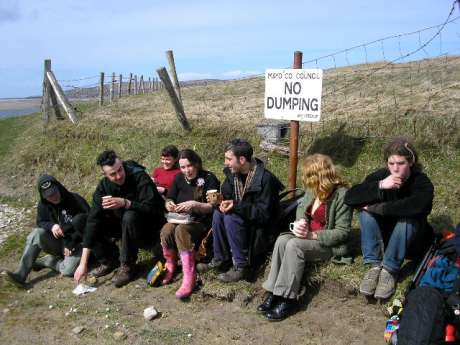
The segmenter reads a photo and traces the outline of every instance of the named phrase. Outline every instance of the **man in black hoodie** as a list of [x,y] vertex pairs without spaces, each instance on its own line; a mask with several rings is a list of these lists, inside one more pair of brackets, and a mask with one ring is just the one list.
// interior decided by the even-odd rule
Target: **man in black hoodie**
[[422,172],[422,167],[418,161],[418,155],[413,145],[405,138],[395,138],[384,147],[384,159],[386,167],[378,170],[368,175],[365,180],[349,189],[345,196],[345,203],[351,207],[359,209],[359,218],[361,229],[361,245],[364,263],[370,266],[360,285],[360,293],[366,296],[372,296],[378,299],[387,299],[394,293],[396,284],[397,276],[409,249],[416,245],[420,248],[418,255],[423,253],[424,238],[430,237],[431,228],[426,220],[431,211],[434,193],[434,187],[427,175]]
[[[84,229],[89,205],[79,194],[70,192],[51,175],[41,175],[37,181],[40,198],[37,211],[36,228],[28,235],[25,248],[16,272],[5,271],[14,282],[23,285],[32,268],[39,269],[47,267],[59,272],[66,276],[72,276],[80,260],[82,233]],[[42,250],[50,254],[39,259],[37,259]]]
[[253,149],[248,141],[240,139],[233,139],[225,148],[224,152],[225,164],[224,173],[226,177],[221,189],[224,198],[218,209],[214,210],[212,224],[214,257],[208,265],[201,264],[196,268],[201,272],[213,268],[224,270],[230,266],[231,268],[218,276],[219,280],[226,282],[234,282],[247,278],[249,271],[250,257],[254,257],[269,249],[271,237],[273,232],[274,220],[279,210],[279,202],[278,193],[285,188],[280,181],[269,171],[265,168],[263,162],[253,157]]
[[[97,159],[97,164],[101,167],[104,177],[99,183],[93,195],[93,202],[88,218],[83,240],[83,251],[81,260],[73,278],[78,282],[86,276],[90,252],[92,252],[101,265],[91,273],[97,277],[107,275],[121,264],[120,268],[112,280],[116,287],[120,287],[131,281],[134,277],[134,271],[139,247],[151,245],[157,237],[159,230],[164,223],[164,202],[144,167],[133,161],[123,161],[119,159],[114,151],[104,151]],[[121,252],[114,242],[114,239],[121,239]]]

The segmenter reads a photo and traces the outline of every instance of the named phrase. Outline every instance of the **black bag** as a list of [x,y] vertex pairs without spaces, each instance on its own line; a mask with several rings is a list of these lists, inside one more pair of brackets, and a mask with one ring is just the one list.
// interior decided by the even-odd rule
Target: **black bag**
[[445,331],[446,319],[446,306],[444,297],[437,289],[425,286],[419,286],[408,293],[402,318],[397,335],[397,345],[422,345],[443,344]]

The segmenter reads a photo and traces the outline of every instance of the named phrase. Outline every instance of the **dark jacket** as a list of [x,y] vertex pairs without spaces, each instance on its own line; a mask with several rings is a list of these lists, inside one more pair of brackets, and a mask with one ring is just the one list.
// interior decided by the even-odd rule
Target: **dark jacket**
[[251,184],[240,202],[236,202],[234,191],[234,176],[228,167],[224,168],[225,179],[221,189],[224,200],[235,200],[233,212],[240,216],[246,221],[252,225],[261,226],[267,226],[279,210],[279,199],[278,195],[280,191],[284,189],[284,185],[269,171],[265,169],[262,161],[256,159],[257,169]]
[[279,231],[278,217],[280,204],[279,199],[279,193],[284,189],[284,185],[270,172],[266,169],[261,161],[256,158],[257,169],[251,184],[240,202],[236,202],[234,191],[234,176],[228,167],[224,169],[225,178],[221,190],[224,200],[235,200],[233,212],[237,214],[244,219],[249,228],[249,263],[252,264],[265,253],[271,249]]
[[390,175],[389,169],[383,168],[367,176],[363,182],[352,187],[345,195],[345,203],[351,207],[358,208],[368,205],[368,211],[383,216],[399,218],[426,218],[431,211],[434,191],[433,185],[429,179],[424,173],[417,171],[412,171],[408,179],[400,189],[383,190],[379,189],[379,181],[384,179]]
[[[89,209],[89,205],[83,197],[76,193],[69,192],[65,187],[52,176],[48,175],[41,175],[38,180],[38,190],[40,197],[37,209],[37,216],[36,220],[37,226],[51,232],[52,227],[56,224],[60,226],[64,233],[64,246],[69,249],[74,249],[81,241],[81,235],[72,227],[72,219],[78,214],[88,213]],[[59,204],[55,205],[47,201],[42,195],[40,185],[48,181],[57,186],[61,195],[61,200]]]
[[126,175],[124,184],[120,186],[112,182],[106,177],[101,179],[93,195],[93,200],[91,209],[87,221],[83,243],[83,247],[89,248],[93,245],[95,234],[98,230],[105,219],[114,217],[121,220],[126,209],[108,210],[102,208],[102,197],[108,195],[128,199],[131,203],[130,210],[138,212],[144,216],[151,219],[151,224],[154,225],[158,222],[160,225],[164,212],[164,201],[150,177],[145,171],[144,167],[133,161],[124,161],[123,165]]

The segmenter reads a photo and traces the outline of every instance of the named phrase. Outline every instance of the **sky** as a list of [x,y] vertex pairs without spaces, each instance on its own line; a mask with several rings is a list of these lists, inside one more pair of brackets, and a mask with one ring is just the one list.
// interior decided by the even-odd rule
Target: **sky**
[[[173,50],[179,79],[184,80],[216,78],[221,79],[237,78],[262,73],[268,68],[284,68],[292,66],[294,50],[303,51],[305,61],[385,37],[414,31],[443,23],[452,7],[453,0],[395,0],[379,1],[359,0],[349,1],[237,0],[228,1],[206,0],[185,1],[127,0],[96,1],[91,0],[0,0],[0,98],[41,95],[44,59],[51,59],[53,72],[58,80],[70,80],[97,76],[100,72],[122,74],[143,74],[145,79],[155,76],[156,69],[167,65],[165,50]],[[335,61],[328,59],[320,60],[319,68],[329,68],[332,62],[337,65],[370,62],[384,58],[391,59],[420,46],[434,34],[435,28],[419,34],[390,40],[358,49],[336,56]],[[442,53],[460,54],[460,20],[446,26],[441,36],[422,51],[426,58]],[[451,18],[459,16],[460,12],[457,6]],[[98,82],[90,78],[85,83]],[[425,57],[417,54],[414,58]]]

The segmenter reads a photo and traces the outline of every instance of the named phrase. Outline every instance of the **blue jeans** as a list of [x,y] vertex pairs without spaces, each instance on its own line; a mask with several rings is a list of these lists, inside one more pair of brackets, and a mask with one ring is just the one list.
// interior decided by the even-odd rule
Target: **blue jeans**
[[217,260],[224,261],[229,261],[233,258],[233,263],[238,267],[244,267],[248,266],[249,238],[248,228],[241,217],[234,213],[224,214],[217,210],[214,210],[212,222],[213,236],[213,242],[214,256]]
[[[381,265],[388,271],[392,273],[398,273],[406,255],[407,250],[414,239],[418,230],[420,229],[419,222],[413,219],[398,219],[376,215],[370,213],[366,211],[359,211],[359,220],[361,228],[361,246],[364,264]],[[384,248],[384,239],[389,239],[386,248]]]

